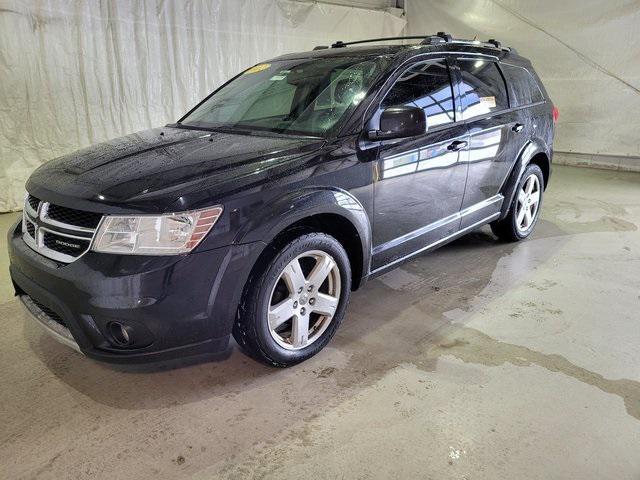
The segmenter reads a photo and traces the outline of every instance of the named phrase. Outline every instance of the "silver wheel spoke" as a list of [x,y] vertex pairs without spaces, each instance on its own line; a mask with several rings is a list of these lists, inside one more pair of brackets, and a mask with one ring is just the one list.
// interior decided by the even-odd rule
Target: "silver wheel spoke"
[[339,301],[339,299],[323,293],[318,293],[316,298],[315,303],[312,307],[312,311],[325,316],[331,317],[335,314]]
[[527,196],[525,191],[521,189],[518,195],[518,202],[522,205],[524,205],[524,203],[526,200]]
[[291,335],[291,344],[296,348],[304,347],[308,343],[309,323],[309,317],[306,315],[301,315],[295,317],[293,321]]
[[293,298],[287,298],[281,302],[276,305],[270,306],[268,315],[269,319],[269,326],[273,329],[277,328],[285,322],[294,316],[296,312],[293,306],[294,302]]
[[528,229],[532,222],[532,213],[529,207],[528,207],[524,209],[525,211],[525,223],[524,227]]
[[286,284],[291,294],[295,294],[305,287],[305,277],[300,266],[298,259],[296,258],[286,266],[282,274],[282,277]]
[[540,199],[540,190],[536,191],[531,195],[531,199],[533,204],[538,204],[538,203]]
[[316,264],[313,269],[310,273],[307,280],[309,284],[314,286],[317,290],[324,282],[333,269],[336,265],[334,261],[331,257],[327,256],[323,256],[318,259]]
[[527,182],[525,192],[526,190],[526,194],[530,195],[532,193],[535,186],[535,183],[534,178],[532,175],[528,180]]
[[527,208],[525,205],[522,205],[521,208],[518,213],[517,216],[516,220],[518,225],[521,226],[523,222]]

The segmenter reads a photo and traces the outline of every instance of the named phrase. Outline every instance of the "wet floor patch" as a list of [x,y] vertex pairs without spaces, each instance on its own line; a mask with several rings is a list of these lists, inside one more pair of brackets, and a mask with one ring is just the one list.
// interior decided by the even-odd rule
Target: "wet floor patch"
[[468,363],[474,363],[489,366],[496,366],[508,363],[518,366],[525,367],[537,365],[550,371],[564,374],[595,387],[606,393],[617,395],[623,400],[628,414],[640,421],[640,382],[626,379],[607,379],[599,374],[580,367],[570,362],[561,355],[541,353],[528,348],[499,341],[475,329],[459,326],[450,326],[446,332],[439,332],[444,338],[426,348],[426,359],[431,360],[436,359],[442,355],[450,355]]

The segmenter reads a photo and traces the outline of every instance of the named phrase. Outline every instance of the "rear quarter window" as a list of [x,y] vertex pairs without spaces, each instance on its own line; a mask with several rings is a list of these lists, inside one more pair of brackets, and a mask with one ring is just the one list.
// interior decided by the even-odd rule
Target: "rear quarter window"
[[505,110],[509,107],[506,87],[503,78],[494,61],[479,59],[465,59],[459,58],[458,62],[461,78],[460,88],[461,92],[461,100],[464,118],[468,119],[480,115],[485,115],[497,111]]
[[517,107],[539,102],[544,100],[543,95],[538,85],[538,83],[530,72],[525,68],[508,64],[500,64],[509,88],[509,93],[512,107]]

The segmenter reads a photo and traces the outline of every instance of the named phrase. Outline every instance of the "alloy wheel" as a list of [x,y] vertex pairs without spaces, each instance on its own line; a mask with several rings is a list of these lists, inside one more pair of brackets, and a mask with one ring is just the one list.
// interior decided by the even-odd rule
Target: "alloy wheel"
[[281,273],[271,292],[268,315],[269,331],[274,340],[282,347],[289,350],[299,350],[308,346],[320,338],[333,319],[339,303],[341,288],[341,280],[340,271],[333,257],[324,251],[314,250],[301,254],[288,263]]
[[537,175],[531,174],[525,181],[518,193],[516,216],[516,226],[519,233],[524,234],[532,227],[538,214],[541,197],[541,193],[540,182]]

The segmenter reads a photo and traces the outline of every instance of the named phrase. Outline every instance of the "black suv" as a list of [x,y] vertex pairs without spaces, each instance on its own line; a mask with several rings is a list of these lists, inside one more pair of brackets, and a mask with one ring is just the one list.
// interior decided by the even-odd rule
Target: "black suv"
[[309,52],[285,55],[251,67],[216,90],[176,123],[106,142],[51,161],[38,169],[29,177],[23,219],[9,231],[10,269],[16,293],[37,321],[59,340],[96,359],[115,362],[151,360],[226,350],[231,334],[250,355],[275,366],[290,366],[315,354],[329,342],[344,316],[351,290],[413,256],[435,248],[487,223],[500,238],[513,241],[527,237],[535,227],[550,172],[554,123],[557,113],[528,60],[493,39],[487,42],[458,40],[441,33],[417,38],[413,45],[359,46],[341,42]]

